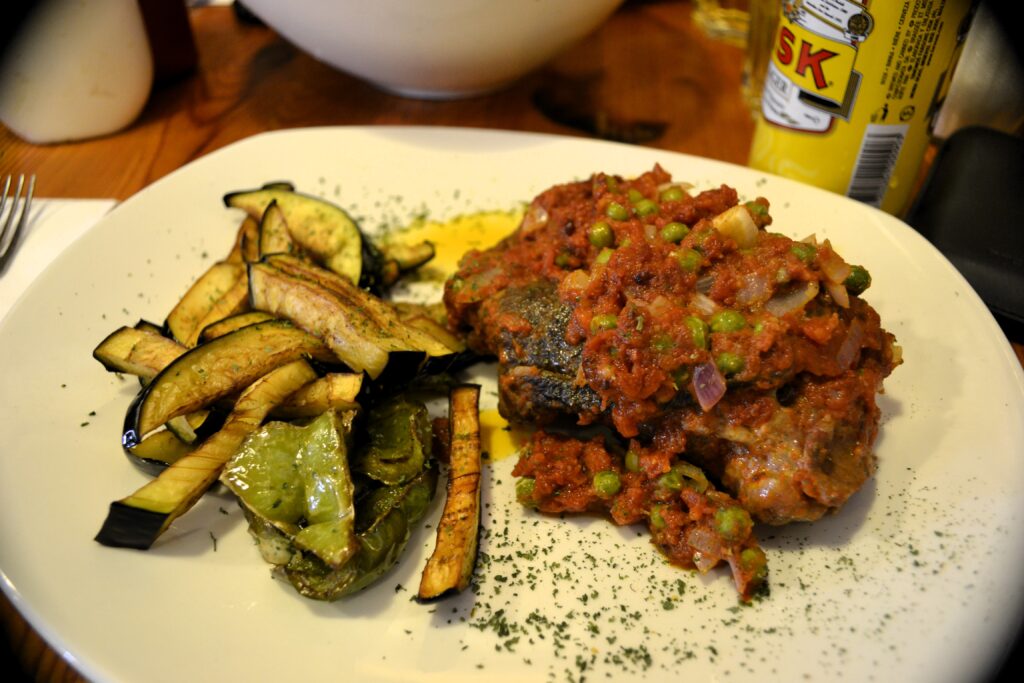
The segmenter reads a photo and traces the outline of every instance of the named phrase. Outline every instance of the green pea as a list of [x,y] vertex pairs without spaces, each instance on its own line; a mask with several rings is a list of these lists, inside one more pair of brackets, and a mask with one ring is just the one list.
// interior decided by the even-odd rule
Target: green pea
[[604,221],[598,221],[593,224],[588,231],[588,240],[594,246],[599,248],[608,247],[612,245],[614,241],[614,233],[610,225]]
[[658,213],[659,208],[656,202],[646,198],[638,201],[634,204],[634,210],[637,215],[643,217]]
[[762,204],[753,201],[745,202],[745,206],[752,215],[757,216],[768,216],[768,207]]
[[629,190],[627,194],[629,201],[634,204],[644,199],[644,195],[640,192],[634,188]]
[[563,268],[568,266],[570,264],[571,256],[566,252],[561,252],[557,254],[554,260],[556,265]]
[[619,192],[619,184],[617,178],[611,176],[607,176],[605,181],[606,183],[606,187],[612,192]]
[[705,349],[707,348],[708,325],[702,320],[695,316],[688,316],[683,321],[690,331],[693,344],[696,348]]
[[857,265],[853,265],[849,274],[844,283],[849,293],[856,296],[864,292],[870,285],[872,280],[870,274],[864,267]]
[[601,250],[595,258],[595,262],[599,264],[607,264],[614,252],[614,249],[608,248],[606,247]]
[[673,491],[678,491],[682,489],[683,485],[683,478],[681,473],[677,469],[672,469],[669,471],[659,476],[657,482],[660,487]]
[[654,505],[649,514],[650,525],[654,529],[659,530],[665,528],[667,523],[663,516],[662,512],[665,507],[661,505]]
[[726,351],[719,354],[715,359],[717,368],[724,374],[729,375],[737,374],[745,368],[745,362],[742,356],[731,352]]
[[702,264],[703,260],[701,253],[693,249],[683,249],[675,253],[675,257],[680,267],[687,272],[696,272]]
[[686,462],[676,462],[670,471],[658,477],[658,486],[674,491],[680,491],[684,486],[702,493],[708,488],[709,483],[703,472],[698,467]]
[[624,459],[624,463],[627,470],[635,473],[640,471],[640,467],[639,454],[634,450],[631,449],[627,451]]
[[751,547],[743,550],[740,554],[740,563],[741,569],[752,574],[753,578],[759,582],[763,581],[767,576],[768,571],[767,560],[764,551],[757,547]]
[[753,527],[753,522],[748,512],[739,506],[731,506],[717,509],[715,515],[715,529],[720,536],[728,542],[736,542],[744,540],[750,533]]
[[706,491],[709,485],[708,481],[702,470],[698,467],[688,462],[678,462],[673,466],[673,470],[678,471],[683,478],[683,484],[688,487],[700,492]]
[[686,196],[681,187],[673,185],[665,189],[660,193],[659,198],[661,202],[680,201]]
[[710,319],[710,327],[713,332],[720,332],[725,333],[741,331],[746,325],[746,319],[740,312],[729,309],[725,309],[717,312],[712,315]]
[[603,330],[615,329],[617,326],[617,316],[613,314],[600,314],[592,316],[590,327],[592,332]]
[[806,263],[810,263],[814,258],[817,252],[816,248],[812,245],[801,242],[796,242],[791,246],[790,250],[797,258]]
[[666,224],[662,229],[660,235],[666,242],[677,243],[684,239],[689,232],[689,227],[680,222],[674,221]]
[[627,220],[629,218],[630,214],[629,210],[619,202],[611,202],[606,209],[606,215],[610,218],[621,221]]
[[675,342],[669,335],[658,335],[651,341],[651,346],[655,351],[662,352],[668,351],[675,347]]
[[610,497],[618,493],[621,488],[621,481],[617,472],[611,470],[607,470],[596,473],[593,478],[593,486],[598,496],[603,497]]
[[523,504],[532,507],[536,507],[536,501],[532,500],[535,488],[535,479],[529,477],[525,477],[520,479],[516,482],[515,489],[517,500]]

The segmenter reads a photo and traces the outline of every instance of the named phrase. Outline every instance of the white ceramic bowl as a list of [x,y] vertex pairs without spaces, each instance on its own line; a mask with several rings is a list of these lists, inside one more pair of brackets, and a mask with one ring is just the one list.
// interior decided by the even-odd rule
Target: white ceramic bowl
[[289,0],[246,0],[245,6],[292,43],[319,60],[371,82],[384,89],[407,96],[438,99],[470,96],[500,88],[533,70],[598,27],[624,0]]

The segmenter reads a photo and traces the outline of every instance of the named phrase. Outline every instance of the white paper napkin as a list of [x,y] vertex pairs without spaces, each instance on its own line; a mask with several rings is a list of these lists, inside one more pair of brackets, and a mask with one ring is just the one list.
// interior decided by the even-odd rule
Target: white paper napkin
[[4,273],[0,274],[0,321],[37,276],[65,249],[89,229],[117,203],[113,199],[47,199],[37,198],[33,200],[30,217],[12,260]]

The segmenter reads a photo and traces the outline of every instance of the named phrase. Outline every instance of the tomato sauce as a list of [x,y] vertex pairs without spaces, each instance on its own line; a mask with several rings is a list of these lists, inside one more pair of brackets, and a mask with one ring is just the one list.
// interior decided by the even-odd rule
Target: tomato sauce
[[617,525],[647,523],[654,543],[675,565],[706,571],[722,562],[729,564],[741,596],[748,600],[763,583],[768,569],[764,555],[757,545],[750,516],[729,495],[715,489],[698,469],[683,463],[675,463],[666,451],[651,450],[636,442],[630,443],[627,454],[616,453],[609,449],[601,436],[581,439],[537,431],[514,468],[513,474],[530,485],[516,489],[520,501],[545,513],[603,512]]
[[[884,379],[900,361],[900,351],[875,312],[860,296],[871,280],[865,269],[845,263],[830,244],[810,236],[799,242],[771,231],[770,202],[761,197],[740,205],[737,191],[725,185],[696,194],[657,167],[633,180],[597,173],[588,180],[551,187],[532,202],[518,231],[490,250],[469,252],[446,287],[445,301],[452,327],[465,333],[472,349],[498,355],[501,408],[511,421],[540,421],[540,408],[552,406],[581,424],[610,426],[607,438],[575,439],[540,432],[515,469],[531,488],[520,498],[546,512],[602,511],[618,524],[646,521],[655,543],[676,563],[705,570],[721,560],[729,563],[743,593],[764,573],[747,520],[775,523],[815,519],[843,504],[875,471],[872,446],[880,416],[874,399]],[[523,291],[541,292],[552,286],[567,320],[546,343],[563,350],[564,357],[542,369],[523,368],[524,349],[535,348],[552,323],[522,309]],[[682,476],[685,485],[665,488],[665,480]]]

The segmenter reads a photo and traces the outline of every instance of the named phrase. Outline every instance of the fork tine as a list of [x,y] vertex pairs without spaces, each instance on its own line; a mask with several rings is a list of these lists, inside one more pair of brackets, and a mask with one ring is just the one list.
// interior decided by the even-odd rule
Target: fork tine
[[[0,218],[2,218],[4,209],[6,205],[12,176],[8,175],[5,180],[2,196],[0,196]],[[0,238],[2,238],[6,231],[0,231]]]
[[[28,220],[34,191],[35,175],[30,175],[23,200],[21,196],[22,190],[25,186],[25,175],[19,175],[17,186],[14,193],[11,197],[11,208],[6,220],[0,232],[0,271],[3,271],[13,253],[19,237]],[[8,192],[12,178],[8,176],[4,185],[3,197],[0,201],[0,218],[7,202]],[[19,213],[19,199],[21,204]],[[17,214],[17,222],[14,221]]]
[[[3,200],[0,204],[0,220],[4,221],[0,229],[0,259],[2,259],[8,248],[9,241],[14,216],[17,211],[17,205],[20,194],[23,181],[23,177],[19,179],[19,183],[13,196],[10,196],[8,192],[12,178],[9,175],[5,183]],[[11,203],[11,209],[5,218],[4,210],[8,202],[9,196]]]

